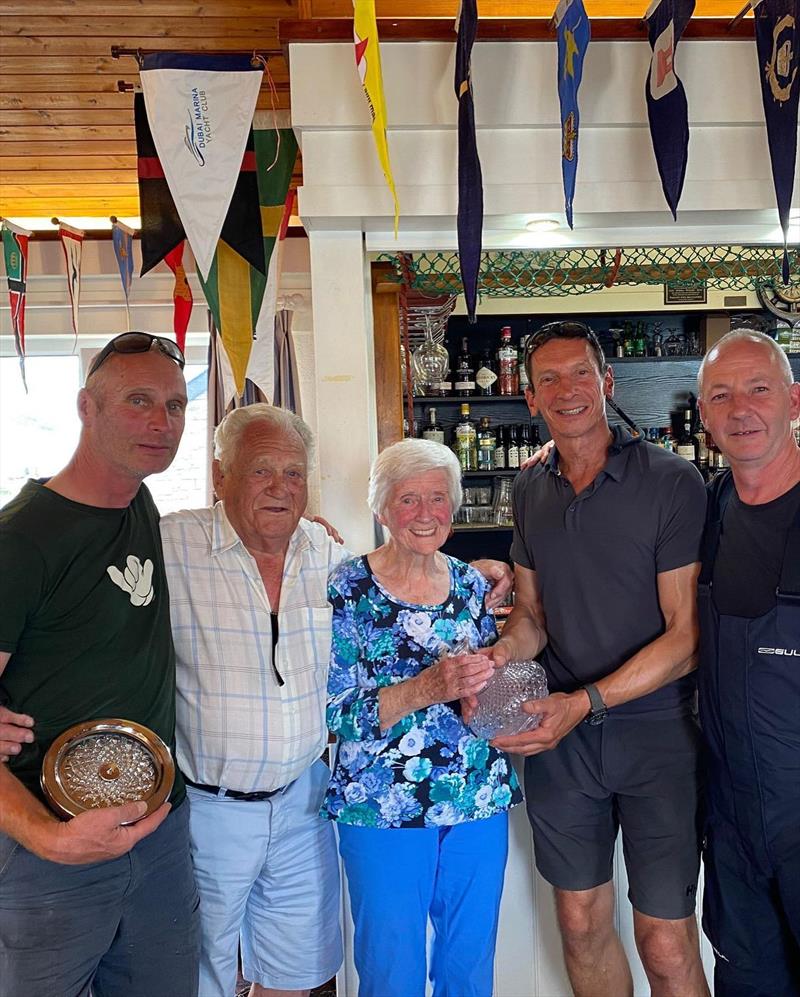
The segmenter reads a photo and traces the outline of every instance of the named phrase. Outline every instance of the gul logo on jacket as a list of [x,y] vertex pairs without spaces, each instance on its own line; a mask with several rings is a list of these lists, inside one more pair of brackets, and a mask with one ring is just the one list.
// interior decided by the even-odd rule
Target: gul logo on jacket
[[143,565],[135,555],[128,555],[124,572],[112,564],[105,569],[113,583],[130,596],[132,606],[148,606],[154,597],[154,591],[152,583],[153,563],[150,559],[146,559]]

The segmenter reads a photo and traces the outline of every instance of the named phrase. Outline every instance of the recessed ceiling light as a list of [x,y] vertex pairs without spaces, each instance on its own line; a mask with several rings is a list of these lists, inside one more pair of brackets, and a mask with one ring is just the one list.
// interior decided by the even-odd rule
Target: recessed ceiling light
[[535,232],[546,232],[553,231],[561,227],[561,222],[552,218],[541,218],[528,221],[525,226],[528,231]]

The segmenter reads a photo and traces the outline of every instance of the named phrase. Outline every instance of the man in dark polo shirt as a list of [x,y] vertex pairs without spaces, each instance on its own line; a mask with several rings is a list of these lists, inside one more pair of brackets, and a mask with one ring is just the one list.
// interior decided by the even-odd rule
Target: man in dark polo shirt
[[492,654],[496,663],[539,656],[547,671],[551,694],[542,702],[525,704],[529,712],[543,714],[540,726],[532,732],[496,740],[497,747],[526,755],[525,786],[538,870],[554,886],[565,961],[577,997],[624,997],[633,993],[630,968],[614,927],[612,861],[617,831],[621,827],[637,947],[655,996],[696,997],[709,994],[700,959],[694,908],[699,862],[697,759],[698,734],[693,709],[697,621],[695,591],[705,504],[703,480],[690,463],[607,424],[605,398],[613,393],[613,374],[592,331],[582,323],[554,322],[529,338],[526,355],[530,384],[526,397],[532,415],[542,415],[556,443],[548,461],[521,472],[514,489],[515,607]]
[[115,716],[151,727],[174,751],[175,721],[175,667],[166,581],[156,507],[142,479],[170,466],[183,432],[186,402],[183,355],[173,342],[133,331],[112,340],[93,362],[77,403],[82,429],[78,447],[66,467],[48,480],[28,482],[17,497],[0,511],[0,721],[28,728],[21,741],[0,742],[0,997],[41,994],[74,997],[193,997],[197,994],[198,936],[197,894],[191,867],[185,787],[178,772],[169,802],[145,818],[143,801],[89,811],[63,822],[47,807],[38,781],[44,754],[54,739],[77,722]]

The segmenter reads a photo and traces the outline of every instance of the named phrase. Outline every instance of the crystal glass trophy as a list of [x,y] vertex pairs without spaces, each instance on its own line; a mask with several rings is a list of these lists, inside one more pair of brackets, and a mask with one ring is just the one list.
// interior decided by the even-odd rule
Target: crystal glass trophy
[[412,354],[412,373],[416,388],[417,384],[424,395],[437,395],[441,393],[440,385],[445,381],[449,367],[449,355],[444,346],[436,343],[433,338],[433,332],[430,320],[426,318],[425,339]]
[[487,740],[497,737],[514,735],[535,729],[540,721],[540,715],[529,714],[522,709],[523,702],[547,697],[548,693],[546,674],[542,666],[536,660],[510,661],[497,669],[484,690],[477,695],[478,707],[469,724],[470,728],[477,736]]

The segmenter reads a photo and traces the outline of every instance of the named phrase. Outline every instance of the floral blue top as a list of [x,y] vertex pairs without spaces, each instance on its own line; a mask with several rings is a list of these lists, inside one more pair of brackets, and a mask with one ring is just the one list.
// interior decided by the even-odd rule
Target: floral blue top
[[497,639],[494,618],[483,605],[487,584],[480,574],[462,562],[448,557],[451,585],[448,601],[439,605],[412,605],[394,598],[375,580],[365,556],[341,562],[329,579],[329,599],[333,606],[332,645],[328,687],[327,725],[340,739],[337,758],[322,808],[322,816],[350,824],[382,828],[447,826],[490,817],[522,801],[521,790],[507,756],[470,732],[461,719],[459,703],[435,704],[408,715],[384,733],[379,727],[379,688],[402,682],[437,662],[443,653],[465,637],[473,647],[485,646]]

